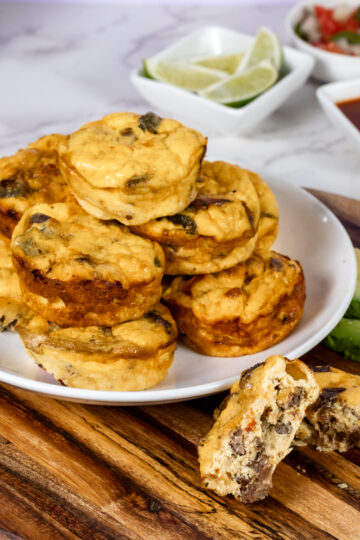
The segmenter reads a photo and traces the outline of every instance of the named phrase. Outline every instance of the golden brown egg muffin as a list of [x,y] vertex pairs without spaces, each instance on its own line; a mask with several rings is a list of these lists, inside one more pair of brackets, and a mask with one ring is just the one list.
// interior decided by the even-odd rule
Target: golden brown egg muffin
[[[135,233],[160,243],[164,249],[166,260],[166,273],[171,275],[184,274],[189,275],[216,272],[230,267],[248,258],[254,249],[258,238],[258,230],[261,207],[256,187],[253,181],[255,174],[234,165],[220,161],[212,162],[203,161],[201,176],[197,184],[198,194],[195,200],[181,213],[154,220],[132,228]],[[259,177],[257,184],[264,196],[264,201],[271,197],[264,190],[269,190]]]
[[161,382],[166,376],[173,359],[176,343],[177,331],[176,326],[167,308],[161,304],[157,304],[139,319],[122,323],[111,327],[93,326],[83,328],[75,327],[61,328],[54,324],[48,322],[40,316],[30,312],[19,323],[16,328],[20,335],[26,349],[38,365],[51,374],[64,385],[79,388],[118,391],[133,391],[147,389]]
[[156,217],[174,214],[184,209],[196,196],[195,184],[199,176],[201,164],[206,148],[206,139],[199,133],[171,119],[163,119],[150,112],[142,116],[131,113],[115,113],[105,116],[102,120],[86,124],[70,136],[67,147],[63,152],[60,162],[63,173],[80,204],[90,213],[102,219],[116,219],[126,225],[135,225],[144,223]]
[[10,245],[10,241],[7,237],[0,233],[0,331],[11,330],[22,315],[25,309],[22,299],[20,286],[18,277],[13,266]]
[[161,281],[164,270],[164,257],[161,247],[155,243],[132,234],[126,227],[115,221],[102,221],[85,213],[77,203],[57,203],[52,205],[37,205],[26,211],[14,231],[11,244],[14,264],[19,276],[24,302],[28,307],[48,320],[63,326],[113,325],[121,322],[139,317],[158,301],[161,295]]
[[355,446],[360,447],[360,376],[345,372],[329,366],[313,366],[315,379],[320,388],[320,397],[306,410],[306,415],[296,434],[295,444],[300,445],[306,444],[316,446],[317,450],[324,451],[335,451],[344,452]]
[[196,351],[207,355],[228,357],[250,354],[266,349],[285,338],[298,323],[303,313],[305,298],[305,284],[303,272],[299,263],[283,255],[271,251],[253,255],[246,261],[220,273],[191,277],[176,277],[164,293],[164,298],[172,313],[185,342]]
[[242,502],[250,504],[267,496],[272,484],[272,475],[277,465],[291,450],[291,445],[297,429],[305,414],[306,408],[314,402],[320,393],[310,368],[297,359],[289,360],[281,356],[272,356],[265,361],[244,371],[239,379],[231,388],[230,395],[225,398],[214,425],[199,447],[199,458],[201,477],[204,486],[215,491],[222,496],[231,494]]
[[70,191],[58,168],[58,146],[66,140],[66,136],[54,134],[46,136],[31,144],[25,149],[21,149],[14,156],[0,158],[0,231],[10,238],[14,228],[27,208],[36,204],[45,203],[61,202],[67,200]]

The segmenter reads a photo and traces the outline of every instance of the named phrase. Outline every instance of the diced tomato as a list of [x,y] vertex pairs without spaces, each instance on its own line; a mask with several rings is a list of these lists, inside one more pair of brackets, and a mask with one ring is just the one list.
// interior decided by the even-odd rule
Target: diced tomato
[[354,56],[354,53],[353,53],[346,51],[334,42],[323,43],[319,42],[320,43],[313,43],[312,45],[323,50],[334,53],[347,55]]
[[314,12],[319,22],[320,29],[322,36],[325,41],[329,40],[331,36],[340,31],[338,22],[333,19],[332,14],[332,10],[315,4],[314,8]]
[[355,14],[351,15],[347,20],[340,24],[341,29],[339,30],[342,31],[357,32],[359,29],[359,22],[355,16]]
[[325,42],[329,41],[331,37],[335,34],[339,32],[346,31],[358,31],[360,26],[356,16],[355,10],[345,21],[340,22],[336,21],[333,17],[333,10],[323,7],[324,6],[314,5],[314,13],[318,20],[322,37]]

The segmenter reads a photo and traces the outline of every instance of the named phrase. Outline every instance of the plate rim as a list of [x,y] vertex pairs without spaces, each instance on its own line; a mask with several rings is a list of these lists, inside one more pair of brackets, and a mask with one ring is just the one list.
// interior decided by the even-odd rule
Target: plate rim
[[[4,371],[0,367],[0,382],[25,390],[50,397],[64,400],[89,404],[108,405],[124,405],[128,406],[158,404],[162,404],[198,398],[217,393],[227,389],[238,379],[238,375],[207,383],[177,388],[157,390],[153,389],[129,392],[94,390],[61,386],[49,382],[39,381]],[[274,173],[261,171],[257,173],[265,179],[265,183],[276,184],[300,194],[319,207],[336,225],[343,235],[344,247],[349,253],[349,259],[347,263],[349,275],[348,281],[349,286],[341,302],[334,313],[328,319],[326,324],[304,343],[296,347],[286,354],[291,358],[300,357],[321,342],[336,325],[344,314],[352,298],[355,289],[357,270],[354,247],[348,234],[342,223],[330,209],[318,199],[303,188],[288,182]],[[237,160],[233,158],[232,163],[242,166]],[[221,158],[211,157],[214,161]]]

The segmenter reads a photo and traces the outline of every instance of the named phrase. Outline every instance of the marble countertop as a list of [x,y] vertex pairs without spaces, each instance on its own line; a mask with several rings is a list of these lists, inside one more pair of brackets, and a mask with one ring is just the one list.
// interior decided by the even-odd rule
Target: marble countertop
[[[149,107],[133,88],[129,79],[129,71],[141,62],[142,58],[152,54],[188,33],[205,25],[214,24],[254,34],[260,25],[265,24],[275,31],[285,44],[284,18],[288,8],[284,5],[260,6],[218,5],[205,5],[191,6],[174,3],[166,5],[102,4],[65,4],[0,2],[0,155],[7,155],[42,135],[52,132],[70,132],[85,122],[115,111],[128,110],[145,113]],[[210,132],[208,154],[227,159],[236,159],[255,170],[265,170],[298,185],[339,193],[360,200],[359,152],[352,143],[330,125],[320,109],[315,96],[316,83],[311,81],[298,91],[276,112],[245,137],[222,137]]]

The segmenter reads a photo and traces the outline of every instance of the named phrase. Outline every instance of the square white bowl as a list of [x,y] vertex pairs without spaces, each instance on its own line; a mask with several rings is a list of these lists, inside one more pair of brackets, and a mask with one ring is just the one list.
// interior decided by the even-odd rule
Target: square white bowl
[[[135,69],[131,72],[131,81],[140,94],[153,106],[164,113],[200,130],[215,132],[230,135],[236,135],[252,128],[273,112],[277,108],[297,89],[304,84],[313,69],[314,61],[310,56],[288,47],[284,47],[284,56],[286,72],[275,85],[247,105],[237,109],[220,104],[172,85],[147,78],[143,74],[142,67]],[[154,56],[158,61],[166,57],[166,61],[244,52],[252,44],[254,37],[219,27],[205,27],[191,34]]]
[[[341,0],[304,0],[292,8],[288,14],[285,23],[287,32],[293,44],[300,50],[312,56],[315,61],[315,67],[313,71],[312,76],[316,79],[323,82],[329,82],[353,79],[360,76],[360,57],[349,56],[326,51],[316,47],[307,42],[296,35],[295,28],[296,24],[300,21],[306,8],[311,8],[315,5],[320,5],[329,8],[333,8],[342,3]],[[347,4],[354,5],[354,8],[359,5],[359,0],[346,0]]]
[[360,98],[360,79],[332,83],[321,86],[317,91],[317,97],[326,115],[332,123],[350,137],[357,146],[360,147],[360,132],[352,122],[347,118],[336,104],[336,103],[353,99]]

